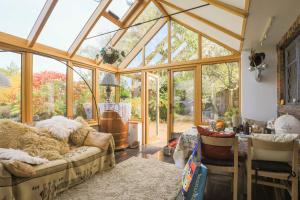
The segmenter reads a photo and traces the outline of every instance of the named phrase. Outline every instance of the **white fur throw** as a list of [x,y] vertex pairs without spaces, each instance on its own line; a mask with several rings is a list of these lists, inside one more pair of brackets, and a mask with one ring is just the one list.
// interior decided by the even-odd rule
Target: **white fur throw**
[[71,133],[82,127],[82,125],[81,123],[74,120],[67,119],[66,117],[60,116],[55,116],[50,119],[45,120],[37,122],[35,126],[35,127],[40,128],[44,128],[48,130],[52,135],[58,139],[64,139],[68,138]]
[[0,148],[0,161],[1,159],[6,160],[16,160],[24,162],[30,164],[42,164],[48,162],[48,160],[43,158],[30,156],[29,154],[21,150],[11,149]]

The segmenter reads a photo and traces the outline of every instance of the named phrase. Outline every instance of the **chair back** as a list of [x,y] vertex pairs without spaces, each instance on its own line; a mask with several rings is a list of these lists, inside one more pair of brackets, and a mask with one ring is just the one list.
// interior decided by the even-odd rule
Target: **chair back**
[[224,146],[222,147],[234,146],[234,144],[238,142],[237,136],[236,136],[233,138],[221,138],[206,136],[201,135],[201,140],[203,144],[211,145],[216,146]]
[[255,160],[275,161],[280,162],[291,162],[293,158],[294,151],[298,151],[294,149],[296,148],[298,149],[296,144],[299,141],[295,140],[284,142],[270,141],[266,141],[262,139],[254,138],[249,138],[248,141],[248,146],[250,147],[249,151],[251,152],[252,159]]

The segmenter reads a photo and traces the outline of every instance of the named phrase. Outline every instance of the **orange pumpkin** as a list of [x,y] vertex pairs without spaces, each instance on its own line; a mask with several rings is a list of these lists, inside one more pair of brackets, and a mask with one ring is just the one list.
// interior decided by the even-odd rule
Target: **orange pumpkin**
[[224,120],[217,120],[216,123],[216,129],[217,131],[221,131],[225,129],[225,124]]

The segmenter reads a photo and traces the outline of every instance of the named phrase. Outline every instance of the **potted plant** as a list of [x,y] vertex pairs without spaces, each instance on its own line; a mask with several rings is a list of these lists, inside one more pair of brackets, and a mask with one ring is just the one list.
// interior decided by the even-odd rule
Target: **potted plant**
[[100,50],[99,54],[97,54],[96,58],[98,59],[100,55],[102,57],[104,65],[105,64],[115,64],[113,63],[122,61],[122,58],[125,57],[125,53],[124,51],[120,51],[111,47],[105,47]]

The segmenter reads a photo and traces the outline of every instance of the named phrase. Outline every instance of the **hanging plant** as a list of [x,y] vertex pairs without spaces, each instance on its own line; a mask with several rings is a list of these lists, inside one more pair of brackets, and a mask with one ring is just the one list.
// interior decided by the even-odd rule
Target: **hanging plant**
[[125,53],[124,51],[120,51],[115,49],[111,47],[106,47],[108,48],[102,48],[97,56],[96,56],[98,60],[99,56],[101,56],[103,60],[104,65],[105,64],[113,64],[118,61],[118,62],[123,61],[121,60],[125,57]]

